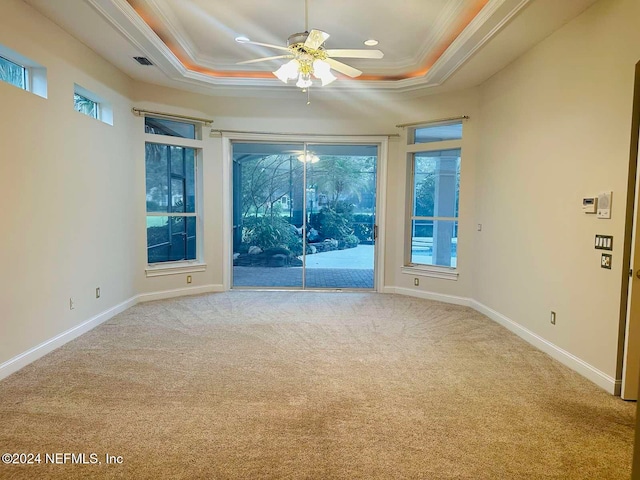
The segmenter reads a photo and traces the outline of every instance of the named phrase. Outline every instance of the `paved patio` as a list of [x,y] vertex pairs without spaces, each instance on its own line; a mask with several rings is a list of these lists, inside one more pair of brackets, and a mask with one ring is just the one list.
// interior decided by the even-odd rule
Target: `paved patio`
[[[374,289],[374,245],[360,245],[356,248],[319,253],[307,256],[305,288],[352,289]],[[303,267],[260,267],[234,266],[233,271],[233,287],[251,287],[302,288]]]

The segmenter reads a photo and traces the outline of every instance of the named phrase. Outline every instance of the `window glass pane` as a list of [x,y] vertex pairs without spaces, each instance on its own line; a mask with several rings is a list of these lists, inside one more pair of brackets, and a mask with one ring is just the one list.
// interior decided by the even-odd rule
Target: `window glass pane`
[[457,255],[458,221],[424,220],[413,220],[411,231],[412,236],[411,241],[411,263],[415,264],[430,265],[434,265],[448,267],[457,267]]
[[8,60],[3,57],[0,57],[0,80],[11,84],[25,90],[27,89],[26,80],[26,69],[22,66]]
[[184,194],[184,180],[180,178],[181,179],[171,178],[171,197],[172,207],[171,211],[175,213],[184,213],[185,209]]
[[150,143],[146,143],[145,150],[146,186],[146,190],[147,212],[168,212],[169,200],[169,192],[168,153],[168,146],[159,144]]
[[185,152],[185,162],[186,184],[186,201],[185,212],[190,213],[195,213],[195,206],[196,202],[195,195],[195,150],[193,149],[187,148]]
[[196,259],[196,217],[184,217],[186,224],[186,231],[187,235],[186,240],[186,251],[185,260],[192,260]]
[[196,258],[196,217],[189,217],[147,216],[147,225],[148,263],[158,263],[170,261],[193,260]]
[[424,217],[458,217],[458,201],[460,169],[460,149],[447,150],[417,153],[414,158],[414,195],[413,216]]
[[170,248],[169,235],[168,217],[152,216],[147,216],[147,234],[148,256],[148,263],[156,263],[166,261],[169,257]]
[[[146,190],[147,212],[178,212],[195,213],[195,149],[151,143],[146,143],[145,165],[146,171]],[[169,165],[173,170],[169,173]]]
[[176,146],[170,146],[171,162],[171,174],[184,175],[184,154],[185,148]]
[[413,144],[427,143],[440,141],[462,139],[462,123],[453,123],[455,124],[429,126],[420,128],[415,128],[411,130],[408,143]]
[[74,107],[76,111],[97,119],[98,117],[98,103],[95,102],[77,93],[74,93]]
[[172,136],[184,138],[195,139],[196,137],[196,132],[195,125],[193,124],[166,119],[150,117],[145,117],[145,132],[151,134],[155,134]]

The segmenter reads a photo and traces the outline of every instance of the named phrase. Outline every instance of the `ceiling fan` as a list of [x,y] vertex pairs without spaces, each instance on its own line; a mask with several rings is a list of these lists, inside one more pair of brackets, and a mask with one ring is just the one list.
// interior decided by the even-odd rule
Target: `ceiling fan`
[[266,57],[240,62],[237,64],[248,64],[279,59],[292,59],[273,72],[275,76],[285,83],[291,80],[297,80],[296,86],[304,90],[312,85],[312,76],[320,80],[323,87],[336,80],[335,76],[331,73],[331,69],[353,78],[360,76],[363,72],[351,66],[334,59],[337,58],[356,58],[381,59],[384,55],[382,51],[371,49],[325,49],[324,44],[330,35],[324,31],[313,29],[308,31],[308,0],[305,0],[305,32],[295,33],[288,37],[287,46],[282,46],[252,41],[244,36],[236,38],[237,42],[261,46],[287,52],[286,54]]

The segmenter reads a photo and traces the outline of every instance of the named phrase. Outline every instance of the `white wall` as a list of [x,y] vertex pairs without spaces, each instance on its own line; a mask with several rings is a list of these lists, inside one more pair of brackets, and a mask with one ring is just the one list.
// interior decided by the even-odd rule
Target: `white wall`
[[[613,378],[619,375],[616,368],[622,272],[628,267],[622,264],[627,174],[629,154],[634,68],[640,57],[640,3],[636,0],[602,0],[489,80],[481,89],[480,147],[476,172],[477,221],[485,226],[476,236],[474,298],[480,302]],[[601,220],[581,212],[581,199],[605,190],[613,190],[613,207],[611,220]],[[595,233],[614,235],[613,269],[600,269],[600,252],[593,248]],[[557,324],[553,327],[549,322],[550,310],[557,311]]]
[[[136,177],[132,162],[132,142],[129,137],[132,121],[130,109],[131,80],[22,2],[17,0],[3,0],[0,4],[0,43],[46,67],[48,75],[48,99],[42,98],[0,81],[0,143],[3,147],[0,162],[0,190],[2,194],[0,256],[0,364],[122,302],[135,294],[134,284],[138,221],[132,209],[136,187],[143,179]],[[111,103],[114,111],[114,125],[110,126],[73,110],[74,82],[96,93]],[[76,310],[69,309],[69,297],[75,298]],[[101,287],[102,298],[95,299],[95,287]]]

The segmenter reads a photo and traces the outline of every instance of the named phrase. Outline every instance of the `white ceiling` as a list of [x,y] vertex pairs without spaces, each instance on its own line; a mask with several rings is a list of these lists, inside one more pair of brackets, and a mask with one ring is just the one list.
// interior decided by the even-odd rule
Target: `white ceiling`
[[[235,65],[241,61],[283,53],[269,48],[238,43],[233,39],[243,35],[254,41],[285,46],[289,34],[304,31],[305,21],[304,0],[138,0],[23,0],[29,4],[133,78],[151,83],[213,94],[247,93],[256,94],[297,88],[284,85],[271,74],[284,60],[276,60],[246,65]],[[377,39],[385,57],[379,60],[341,59],[364,72],[357,80],[342,78],[324,89],[362,89],[398,92],[427,92],[445,87],[465,88],[484,81],[597,0],[309,0],[309,29],[320,29],[330,34],[325,47],[367,49],[362,43],[369,38]],[[147,56],[155,65],[150,67],[141,66],[133,60],[133,56]]]

